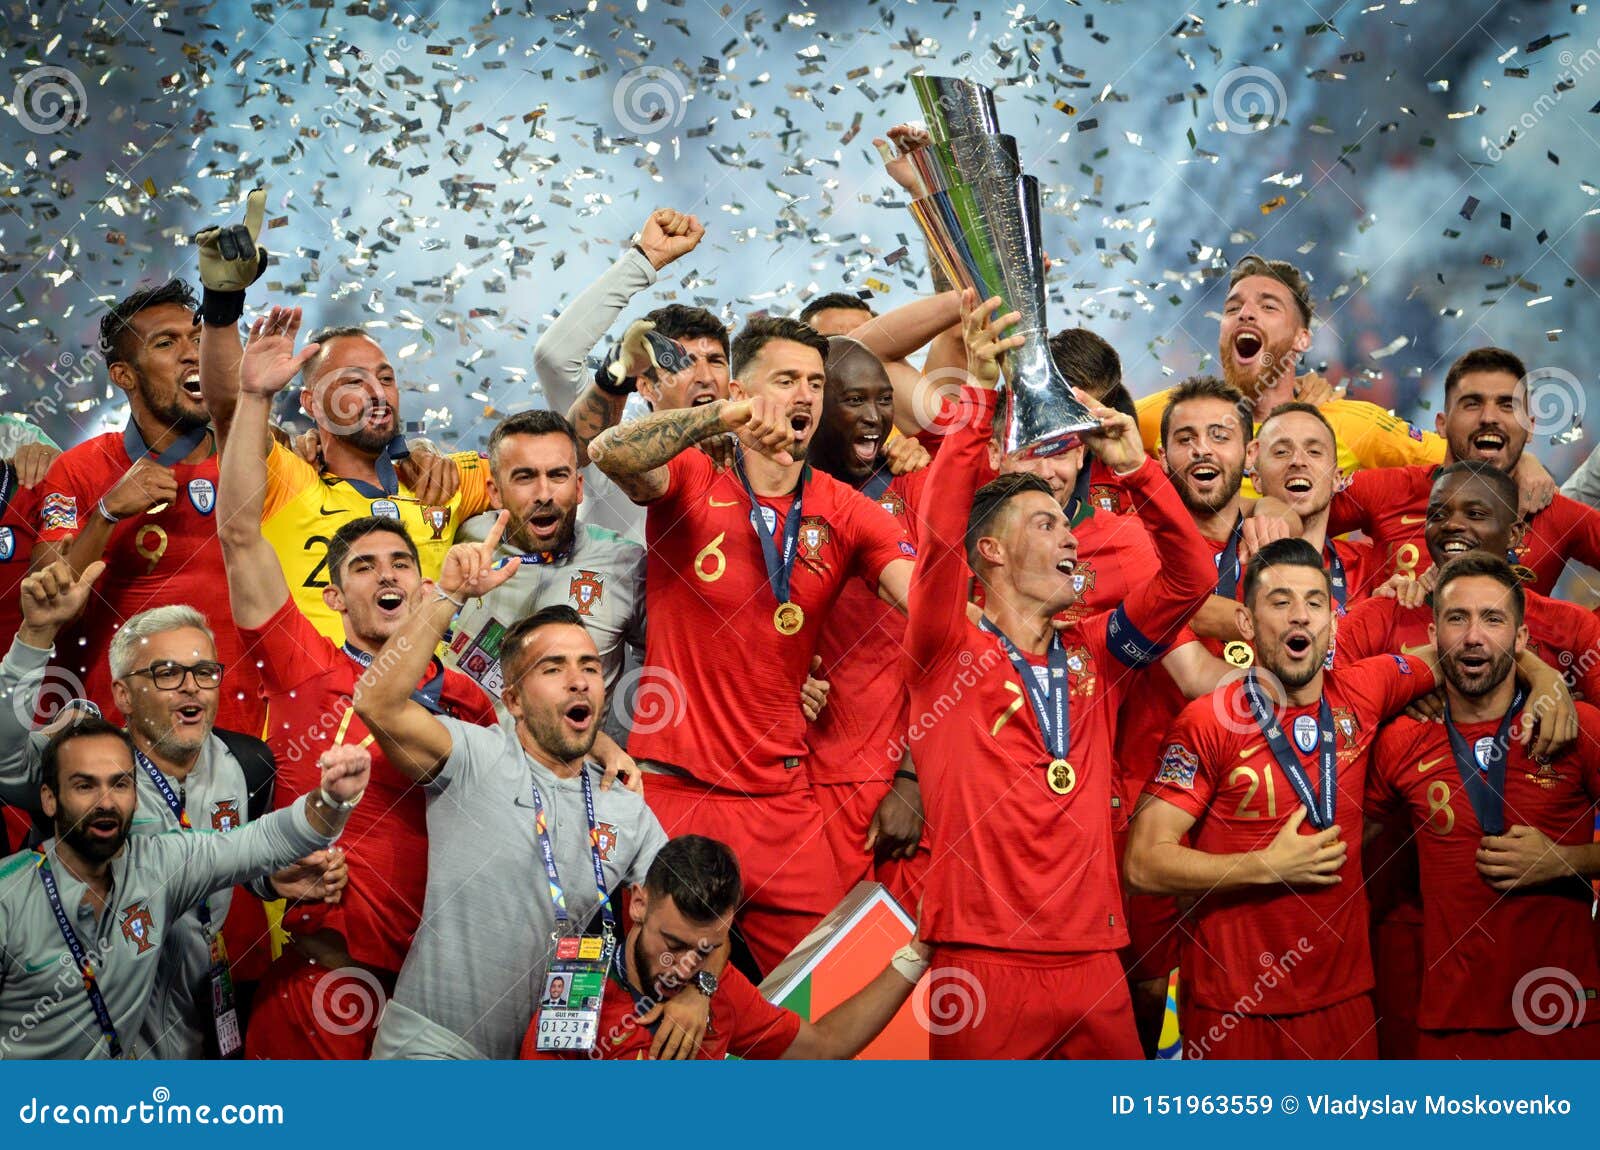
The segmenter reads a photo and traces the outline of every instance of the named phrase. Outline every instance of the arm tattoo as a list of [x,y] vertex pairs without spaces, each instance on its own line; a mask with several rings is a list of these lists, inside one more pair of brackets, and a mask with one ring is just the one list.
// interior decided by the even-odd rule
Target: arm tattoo
[[609,476],[625,487],[627,479],[643,475],[662,467],[684,450],[724,430],[721,417],[725,402],[717,402],[697,407],[661,412],[604,431],[590,445],[590,458]]
[[591,383],[578,397],[567,414],[579,441],[580,459],[586,459],[589,445],[601,432],[619,423],[626,401],[625,397],[610,397]]

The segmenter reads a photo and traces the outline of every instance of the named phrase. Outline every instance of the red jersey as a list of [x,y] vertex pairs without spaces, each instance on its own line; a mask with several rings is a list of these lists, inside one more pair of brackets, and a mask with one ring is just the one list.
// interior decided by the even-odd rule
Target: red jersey
[[[905,616],[861,583],[851,581],[843,587],[822,628],[817,650],[822,660],[821,673],[831,684],[827,706],[809,729],[806,771],[811,782],[823,784],[887,781],[899,767],[906,742],[908,696],[903,668]],[[929,471],[924,470],[894,478],[876,501],[900,523],[908,538],[915,544],[918,510]]]
[[[711,1000],[709,1023],[696,1059],[721,1060],[731,1055],[746,1060],[775,1060],[781,1058],[797,1037],[801,1020],[798,1014],[767,1002],[746,976],[730,964],[720,978],[717,992]],[[536,1049],[537,1015],[527,1031],[520,1052],[521,1059],[635,1060],[647,1058],[655,1036],[653,1028],[637,1025],[641,1012],[628,988],[612,972],[601,1006],[595,1051],[540,1052]]]
[[1131,500],[1114,475],[1095,459],[1091,464],[1089,499],[1091,513],[1072,529],[1078,544],[1074,583],[1080,598],[1059,617],[1072,624],[1122,604],[1132,589],[1148,580],[1160,564],[1149,534],[1142,521],[1131,510]]
[[36,517],[41,497],[39,487],[18,487],[6,500],[4,491],[0,491],[0,635],[8,642],[21,626],[20,583],[28,573],[37,532]]
[[[176,464],[177,495],[160,513],[134,516],[113,526],[104,556],[107,566],[78,622],[65,629],[56,645],[60,664],[84,683],[85,693],[112,721],[124,721],[112,701],[110,669],[105,655],[115,631],[130,617],[153,607],[184,604],[203,610],[216,639],[217,657],[226,667],[216,726],[256,736],[262,729],[261,679],[256,662],[233,624],[227,598],[226,575],[214,517],[219,460],[215,452],[199,464]],[[38,489],[39,539],[57,543],[80,532],[100,500],[132,466],[120,432],[102,434],[64,452],[55,460]]]
[[[351,697],[363,667],[314,628],[290,598],[261,628],[244,630],[247,641],[259,647],[267,706],[267,740],[278,763],[274,804],[279,810],[319,785],[318,756],[331,745],[367,745],[373,758],[366,798],[351,814],[338,843],[348,857],[349,881],[339,904],[292,904],[282,918],[285,929],[306,934],[327,927],[343,935],[350,957],[363,964],[398,973],[420,919],[425,890],[428,852],[423,788],[392,767],[353,708]],[[440,700],[445,714],[482,726],[494,726],[497,720],[493,705],[477,684],[463,674],[445,668]]]
[[[1237,888],[1200,897],[1189,912],[1179,969],[1187,991],[1199,1005],[1226,1012],[1245,1000],[1260,1014],[1294,1014],[1330,1006],[1369,990],[1373,984],[1366,905],[1361,883],[1362,810],[1370,749],[1381,722],[1436,684],[1426,663],[1413,657],[1383,656],[1324,674],[1324,691],[1335,727],[1336,777],[1335,821],[1349,849],[1338,884],[1329,886]],[[1254,721],[1239,679],[1188,705],[1175,726],[1148,794],[1172,804],[1198,820],[1188,834],[1194,848],[1214,855],[1266,849],[1300,802]],[[1303,715],[1315,725],[1320,703],[1278,710],[1280,725],[1287,735]],[[1308,751],[1291,739],[1314,792],[1320,787],[1317,743]],[[1263,980],[1263,972],[1280,966],[1290,971],[1285,977]],[[1308,820],[1300,833],[1315,833]]]
[[[1398,571],[1417,576],[1434,565],[1423,538],[1428,499],[1438,466],[1420,465],[1357,471],[1330,504],[1330,534],[1362,529],[1371,537],[1383,565],[1369,580],[1374,586]],[[1533,574],[1528,586],[1546,596],[1553,590],[1569,557],[1600,568],[1600,511],[1557,493],[1551,505],[1532,517],[1514,560]]]
[[[931,470],[920,538],[923,543],[911,589],[907,636],[913,739],[924,716],[933,716],[912,745],[926,808],[931,851],[919,930],[925,942],[1048,954],[1116,950],[1127,943],[1112,835],[1112,800],[1116,793],[1112,757],[1117,710],[1134,677],[1130,668],[1148,663],[1212,591],[1214,579],[1207,552],[1175,490],[1153,460],[1122,480],[1146,526],[1164,545],[1165,563],[1116,610],[1091,617],[1058,633],[1067,653],[1070,732],[1067,755],[1076,777],[1068,794],[1057,794],[1045,781],[1051,754],[999,638],[967,619],[967,576],[962,543],[975,486],[982,472],[996,403],[992,391],[967,390],[963,402],[971,408],[944,444]],[[1043,669],[1048,661],[1040,655],[1028,661]]]
[[[1463,784],[1444,724],[1400,717],[1385,727],[1376,743],[1368,790],[1374,814],[1386,803],[1402,808],[1418,847],[1423,893],[1423,965],[1417,1023],[1423,1029],[1509,1029],[1519,1026],[1517,1011],[1529,1004],[1528,992],[1518,984],[1531,971],[1552,966],[1576,978],[1592,1002],[1600,988],[1600,965],[1591,913],[1593,890],[1579,878],[1510,893],[1495,892],[1479,874],[1474,860],[1483,832]],[[1509,740],[1504,796],[1505,825],[1531,825],[1562,846],[1592,842],[1596,802],[1600,800],[1600,710],[1579,702],[1580,735],[1577,743],[1546,763],[1532,758],[1517,740]],[[1497,733],[1499,720],[1459,725],[1457,730],[1468,746]]]
[[[806,785],[798,766],[806,752],[806,724],[799,697],[824,624],[846,582],[855,576],[875,590],[882,571],[892,561],[916,554],[894,517],[849,485],[808,467],[790,597],[804,611],[804,625],[793,635],[780,634],[773,619],[778,606],[770,587],[746,489],[733,469],[720,472],[703,452],[687,451],[670,461],[668,491],[648,506],[646,672],[674,686],[673,714],[663,723],[635,726],[628,745],[630,755],[677,766],[706,786],[748,794],[778,794]],[[759,505],[775,514],[774,535],[779,541],[793,495],[758,498]]]

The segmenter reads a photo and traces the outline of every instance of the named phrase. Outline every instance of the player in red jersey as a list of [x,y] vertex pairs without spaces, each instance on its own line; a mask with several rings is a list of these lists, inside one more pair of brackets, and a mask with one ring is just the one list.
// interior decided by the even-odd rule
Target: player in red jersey
[[[157,287],[142,289],[114,305],[100,323],[100,340],[111,381],[127,394],[130,412],[126,428],[89,439],[60,455],[40,486],[39,529],[33,564],[36,569],[64,557],[78,574],[99,558],[108,568],[82,616],[60,642],[63,668],[84,682],[84,695],[120,722],[103,653],[120,622],[147,609],[168,604],[209,604],[223,584],[222,555],[217,539],[218,456],[198,384],[198,328],[193,324],[196,301],[187,284],[175,279]],[[260,732],[263,714],[258,671],[236,629],[224,623],[216,628],[217,657],[230,670],[216,725],[253,736]]]
[[[1362,842],[1361,806],[1370,747],[1381,721],[1433,686],[1437,677],[1431,648],[1417,656],[1383,656],[1331,673],[1324,661],[1336,627],[1329,577],[1318,552],[1301,539],[1272,541],[1247,564],[1240,628],[1255,646],[1255,668],[1184,710],[1172,732],[1158,771],[1135,817],[1126,865],[1127,881],[1143,891],[1195,897],[1179,967],[1185,991],[1181,1014],[1187,1056],[1236,1058],[1375,1057],[1366,903],[1361,891],[1359,854],[1346,858],[1348,842]],[[1526,672],[1550,707],[1569,697],[1556,674],[1529,657]],[[1544,725],[1543,742],[1569,741],[1574,732],[1571,713],[1559,711]],[[1314,833],[1300,833],[1309,817]]]
[[[760,970],[771,970],[843,894],[817,805],[801,769],[806,751],[804,715],[796,703],[824,622],[847,579],[859,576],[893,604],[903,603],[914,549],[892,517],[867,497],[804,462],[821,410],[827,343],[799,321],[757,317],[734,341],[730,400],[652,415],[605,431],[590,444],[591,459],[638,503],[648,505],[646,674],[669,689],[675,702],[663,722],[634,726],[629,750],[652,775],[647,799],[668,834],[698,833],[730,843],[740,858],[749,889],[738,924]],[[721,472],[694,444],[728,431],[738,432],[743,446],[739,465]]]
[[50,466],[62,452],[49,442],[32,442],[21,445],[10,459],[0,459],[0,639],[14,635],[22,621],[19,593],[22,580],[29,572],[33,547],[37,536],[37,512],[42,495],[41,484]]
[[1523,693],[1512,675],[1513,660],[1528,643],[1522,588],[1508,563],[1494,555],[1476,551],[1445,563],[1434,596],[1436,637],[1447,705],[1443,724],[1402,717],[1385,726],[1375,745],[1368,804],[1376,813],[1391,803],[1414,834],[1420,856],[1423,916],[1418,1058],[1600,1058],[1600,1017],[1590,1007],[1600,988],[1600,956],[1591,915],[1593,878],[1600,875],[1600,846],[1591,841],[1596,807],[1600,800],[1600,710],[1579,703],[1580,738],[1569,750],[1551,757],[1532,756],[1509,735],[1523,708]]
[[[390,994],[424,906],[427,850],[423,793],[390,765],[351,706],[355,681],[403,619],[422,580],[416,546],[401,523],[371,516],[344,523],[330,542],[327,605],[345,620],[345,643],[342,649],[320,634],[295,604],[278,557],[261,532],[272,395],[286,386],[317,346],[293,352],[301,311],[276,308],[253,324],[240,371],[240,393],[223,459],[219,517],[234,620],[258,652],[267,703],[267,737],[279,765],[278,806],[314,785],[318,755],[330,745],[359,744],[373,751],[369,801],[352,814],[340,843],[346,854],[351,878],[339,905],[295,904],[286,909],[282,923],[293,939],[281,958],[271,965],[257,993],[246,1045],[247,1056],[266,1058],[367,1058],[383,997]],[[475,683],[436,660],[414,696],[432,709],[485,727],[497,723],[493,704]]]
[[[652,1042],[651,1026],[642,1022],[659,1002],[700,977],[704,957],[725,947],[743,893],[738,861],[726,844],[691,834],[670,840],[657,853],[642,884],[632,887],[629,907],[632,926],[614,954],[602,1001],[597,1042],[592,1051],[552,1053],[537,1051],[538,1024],[531,1025],[521,1048],[521,1058],[590,1058],[628,1060],[647,1058]],[[883,1030],[913,991],[927,966],[927,949],[913,940],[875,979],[813,1023],[764,999],[744,974],[730,967],[716,982],[706,1036],[695,1057],[701,1059],[852,1059]]]
[[[921,797],[907,740],[908,698],[903,668],[905,617],[860,582],[844,585],[822,628],[817,649],[821,676],[830,683],[829,702],[809,729],[806,771],[845,890],[870,877],[882,882],[906,908],[915,909],[928,856],[920,850],[924,820]],[[897,520],[914,543],[927,470],[894,476],[884,448],[894,417],[894,389],[887,371],[874,354],[853,338],[830,337],[821,420],[808,454],[817,469],[866,494]]]
[[[1511,475],[1523,458],[1531,424],[1526,367],[1516,355],[1503,349],[1490,347],[1471,350],[1453,363],[1445,379],[1444,407],[1436,419],[1448,446],[1445,463],[1481,459]],[[1372,580],[1380,581],[1395,573],[1418,575],[1431,565],[1422,543],[1428,497],[1438,468],[1434,466],[1413,466],[1356,473],[1331,504],[1329,530],[1338,533],[1359,529],[1371,536],[1384,565]],[[1530,515],[1514,561],[1529,587],[1543,594],[1550,595],[1569,557],[1600,568],[1600,511],[1558,494],[1547,508]]]
[[[1103,429],[1086,437],[1089,447],[1118,477],[1150,530],[1167,548],[1162,568],[1119,608],[1056,632],[1051,617],[1074,601],[1075,538],[1047,482],[1034,475],[1008,475],[975,491],[992,433],[999,356],[1019,341],[998,334],[1018,318],[1014,313],[987,323],[999,300],[974,308],[964,299],[970,373],[982,386],[963,391],[958,417],[931,470],[907,632],[912,716],[939,716],[916,746],[934,856],[926,882],[919,933],[933,948],[941,975],[983,995],[985,1013],[931,1039],[933,1057],[1141,1057],[1118,950],[1127,940],[1112,842],[1112,746],[1116,712],[1131,680],[1129,669],[1155,659],[1213,584],[1209,555],[1167,481],[1146,456],[1131,418],[1095,404],[1089,407]],[[967,561],[985,591],[983,626],[968,618]]]

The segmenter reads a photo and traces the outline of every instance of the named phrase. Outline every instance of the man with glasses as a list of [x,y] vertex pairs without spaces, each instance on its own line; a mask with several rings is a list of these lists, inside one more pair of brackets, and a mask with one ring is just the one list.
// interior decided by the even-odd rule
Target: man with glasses
[[[216,641],[205,617],[192,607],[175,605],[152,609],[129,618],[115,634],[108,652],[112,693],[135,749],[137,800],[130,833],[159,834],[180,829],[231,833],[272,807],[272,754],[260,739],[215,727],[227,667],[217,659]],[[223,887],[172,923],[160,958],[161,970],[139,1039],[139,1049],[161,1058],[235,1057],[243,1048],[232,1000],[232,973],[221,930],[231,905],[231,888]],[[50,695],[57,685],[45,676],[59,631],[79,613],[105,563],[97,561],[76,580],[63,561],[26,577],[21,588],[22,624],[0,667],[0,799],[39,813],[45,732],[30,732],[29,723],[40,695]],[[320,850],[268,879],[256,892],[267,898],[333,900],[346,880],[342,851]],[[224,1008],[213,1012],[213,993],[222,992]]]

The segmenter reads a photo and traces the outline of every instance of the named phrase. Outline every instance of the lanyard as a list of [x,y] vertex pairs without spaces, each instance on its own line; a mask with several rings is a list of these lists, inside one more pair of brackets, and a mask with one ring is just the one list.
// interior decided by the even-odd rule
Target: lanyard
[[999,639],[1023,685],[1049,752],[1054,760],[1066,760],[1070,739],[1070,703],[1067,679],[1067,654],[1059,634],[1053,635],[1048,653],[1048,687],[1041,686],[1034,668],[1009,639],[985,616],[980,625]]
[[[1217,557],[1219,575],[1216,586],[1216,594],[1226,599],[1236,599],[1240,575],[1239,546],[1242,539],[1243,515],[1241,514],[1231,531],[1224,549]],[[1228,565],[1224,569],[1224,561]]]
[[1494,737],[1479,738],[1470,748],[1450,717],[1448,701],[1445,705],[1445,722],[1455,763],[1482,831],[1488,835],[1504,834],[1504,787],[1506,778],[1510,728],[1526,702],[1524,692],[1519,687]]
[[875,470],[860,489],[863,494],[874,502],[878,501],[890,485],[894,477],[890,469],[885,465]]
[[1316,730],[1320,749],[1319,794],[1314,795],[1300,758],[1284,733],[1274,708],[1258,684],[1256,668],[1251,668],[1241,684],[1245,699],[1279,766],[1307,811],[1309,820],[1316,829],[1325,830],[1334,825],[1337,793],[1335,736],[1330,707],[1325,697],[1320,699]]
[[394,461],[408,459],[410,455],[409,447],[403,434],[397,433],[385,446],[374,461],[374,467],[378,480],[377,486],[361,479],[323,475],[324,481],[331,484],[344,483],[350,486],[365,498],[374,499],[394,496],[399,492],[400,484]]
[[1324,555],[1325,565],[1329,574],[1333,597],[1337,606],[1338,614],[1342,615],[1346,612],[1347,591],[1345,567],[1333,540],[1328,540],[1325,545]]
[[781,557],[772,531],[768,529],[763,511],[743,469],[743,450],[738,449],[735,456],[735,469],[751,501],[751,521],[760,542],[770,587],[780,605],[791,602],[790,585],[802,514],[803,492],[810,464],[804,466],[794,492],[793,501],[783,524],[783,544]]
[[522,566],[540,566],[544,565],[557,566],[565,565],[570,561],[574,549],[570,547],[565,550],[554,552],[536,552],[530,553],[519,551],[511,551],[511,554],[520,559]]
[[1085,458],[1080,467],[1071,496],[1065,510],[1070,526],[1076,527],[1093,514],[1094,510],[1089,498],[1091,487],[1091,461]]
[[39,858],[36,865],[50,906],[61,934],[82,977],[85,991],[99,1026],[108,1041],[111,1058],[122,1059],[123,1052],[116,1030],[86,951],[74,931],[62,905],[57,885],[50,867],[45,849],[35,848]]
[[[536,783],[530,783],[535,813],[535,829],[555,911],[558,936],[567,934],[569,919],[565,895],[560,880],[552,844],[548,834],[548,821],[542,797]],[[599,832],[594,805],[592,784],[588,767],[585,763],[581,776],[589,834],[589,845],[605,931],[608,936],[615,936],[615,921],[610,907],[599,843]]]
[[[447,714],[442,701],[442,691],[445,677],[443,664],[436,656],[430,660],[428,678],[411,693],[410,698],[434,715]],[[373,655],[352,647],[347,641],[343,647],[344,653],[353,661],[363,668],[369,668],[373,662]]]
[[[157,790],[184,830],[193,830],[192,823],[187,813],[185,799],[175,792],[163,772],[141,751],[136,750],[135,755],[138,763],[151,780]],[[207,901],[202,899],[197,908],[197,916],[201,926],[207,937],[211,936],[211,918]]]
[[[203,442],[210,430],[209,425],[202,425],[186,432],[155,457],[158,464],[164,467],[173,467],[184,459]],[[154,452],[145,442],[135,420],[130,413],[123,435],[123,444],[130,461],[136,463],[142,458],[151,456]]]

